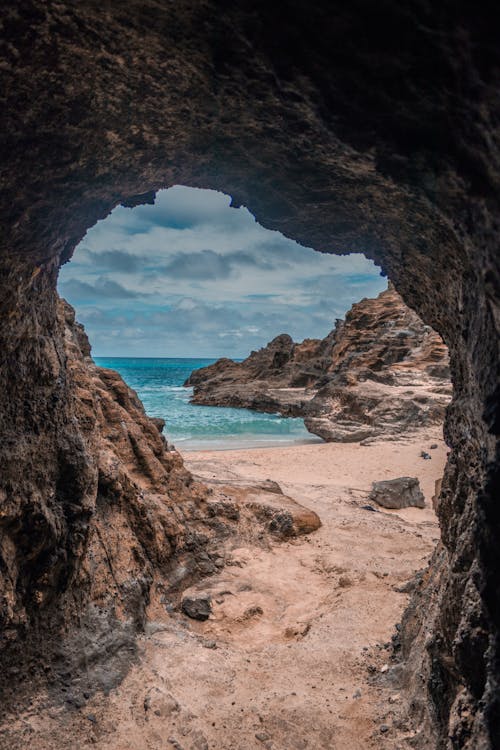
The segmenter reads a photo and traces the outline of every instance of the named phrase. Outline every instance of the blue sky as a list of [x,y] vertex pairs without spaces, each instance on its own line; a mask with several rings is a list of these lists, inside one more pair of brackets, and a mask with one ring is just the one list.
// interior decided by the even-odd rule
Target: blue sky
[[76,250],[73,259],[60,270],[59,291],[76,309],[78,320],[84,324],[93,347],[94,356],[210,357],[217,356],[243,357],[285,331],[298,341],[306,337],[324,337],[332,328],[336,318],[343,316],[353,302],[367,296],[375,296],[387,286],[376,265],[360,254],[341,256],[320,254],[259,225],[247,208],[230,208],[230,196],[214,191],[176,186],[157,194],[155,204],[130,208],[117,207],[108,218],[95,224]]

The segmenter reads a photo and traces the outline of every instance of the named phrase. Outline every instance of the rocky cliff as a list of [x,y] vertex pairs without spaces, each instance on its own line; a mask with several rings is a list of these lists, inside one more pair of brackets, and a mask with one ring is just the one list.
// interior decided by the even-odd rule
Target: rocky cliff
[[286,333],[279,336],[240,363],[224,358],[210,366],[194,371],[184,385],[194,387],[192,404],[244,407],[267,412],[278,412],[286,416],[304,416],[307,429],[328,441],[354,441],[402,435],[427,424],[442,422],[451,394],[448,354],[442,339],[409,308],[391,285],[375,299],[364,299],[349,310],[344,321],[337,321],[335,328],[322,340],[309,339],[296,345]]
[[[179,455],[162,436],[163,420],[148,417],[138,397],[115,371],[98,367],[92,362],[89,342],[70,305],[60,298],[57,303],[56,324],[61,332],[62,349],[50,362],[55,369],[64,367],[71,393],[71,410],[66,419],[72,463],[63,464],[56,493],[25,498],[12,496],[3,504],[1,520],[1,561],[3,569],[1,596],[2,675],[0,679],[4,710],[23,700],[23,685],[14,692],[9,688],[16,677],[30,671],[32,681],[25,687],[31,691],[38,682],[49,686],[53,700],[83,705],[82,695],[110,689],[118,683],[136,658],[135,637],[144,628],[147,610],[174,603],[181,591],[222,566],[228,545],[246,537],[262,541],[266,532],[279,539],[313,531],[320,524],[318,516],[284,495],[278,486],[233,487],[226,481],[221,489],[194,480]],[[38,470],[46,482],[51,467],[39,461]],[[27,564],[14,552],[20,548],[26,549]]]
[[[52,395],[53,412],[64,439],[53,459],[42,442],[54,425],[46,422],[33,427],[32,441],[37,445],[32,457],[37,470],[38,492],[28,486],[29,478],[21,474],[29,449],[17,439],[11,460],[17,462],[18,487],[13,490],[14,462],[3,468],[10,473],[11,490],[3,502],[1,519],[2,545],[1,631],[3,658],[3,687],[24,669],[30,669],[34,681],[41,673],[59,690],[61,671],[78,681],[83,660],[92,665],[80,689],[92,690],[111,687],[134,657],[134,635],[143,625],[153,586],[163,593],[199,576],[217,545],[203,506],[208,491],[185,470],[180,454],[170,450],[154,421],[148,419],[137,396],[114,371],[96,367],[90,357],[90,347],[82,327],[75,321],[73,308],[59,299],[55,318],[60,344],[58,352],[48,349],[46,362],[71,395],[62,414],[58,412],[57,394]],[[19,692],[3,694],[4,705],[20,697]],[[100,666],[110,653],[114,656],[103,671]]]
[[[491,748],[500,734],[500,647],[499,390],[498,386],[500,283],[499,239],[500,215],[500,51],[491,8],[464,3],[338,2],[272,4],[247,0],[161,3],[156,0],[61,2],[22,0],[1,7],[0,174],[0,433],[2,562],[0,567],[3,638],[10,641],[22,630],[23,651],[34,649],[42,629],[49,633],[52,615],[83,622],[90,590],[72,585],[88,547],[97,494],[96,452],[77,419],[74,385],[64,352],[64,332],[56,315],[56,270],[69,259],[86,230],[120,203],[133,205],[152,200],[157,189],[175,184],[224,190],[237,205],[245,204],[261,223],[321,252],[363,252],[382,266],[408,305],[442,336],[449,350],[454,395],[446,414],[445,433],[450,452],[438,506],[443,548],[419,590],[405,654],[413,669],[417,720],[423,747]],[[45,606],[38,606],[36,593],[45,584]],[[2,675],[10,659],[3,648]],[[89,403],[91,422],[97,410]]]

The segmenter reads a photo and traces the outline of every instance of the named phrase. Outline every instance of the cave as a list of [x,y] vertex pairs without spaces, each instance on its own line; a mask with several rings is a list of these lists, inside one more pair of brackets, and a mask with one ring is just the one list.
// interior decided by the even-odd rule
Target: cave
[[[171,563],[154,534],[158,522],[169,540],[182,537],[185,554],[196,557],[200,490],[174,459],[159,459],[158,437],[116,381],[96,383],[86,368],[84,333],[56,299],[57,274],[89,227],[119,204],[132,206],[151,201],[157,190],[177,184],[220,190],[233,195],[233,205],[246,205],[260,223],[320,252],[362,252],[379,264],[409,305],[441,335],[449,348],[454,395],[446,417],[445,436],[451,451],[438,504],[442,542],[403,622],[403,653],[423,748],[491,748],[498,746],[500,674],[498,455],[499,185],[500,180],[498,44],[489,11],[455,3],[433,8],[421,0],[376,6],[363,0],[353,4],[292,2],[277,6],[247,0],[163,3],[158,0],[59,2],[20,0],[2,9],[2,113],[1,366],[1,503],[0,610],[3,694],[12,700],[12,685],[43,679],[44,656],[58,649],[59,659],[75,659],[75,643],[101,628],[108,632],[117,674],[119,649],[133,651],[134,632],[144,625],[144,607],[153,579]],[[124,409],[130,416],[130,435],[140,423],[161,466],[137,450],[133,461],[183,509],[175,523],[150,494],[145,515],[135,488],[118,466],[97,466],[97,443],[109,438],[94,395],[97,390],[103,410]],[[126,512],[130,522],[120,550],[135,577],[122,604],[134,624],[124,629],[113,618],[113,589],[95,590],[91,566],[108,564],[89,543],[90,533],[107,528],[105,497],[114,496],[117,517]]]

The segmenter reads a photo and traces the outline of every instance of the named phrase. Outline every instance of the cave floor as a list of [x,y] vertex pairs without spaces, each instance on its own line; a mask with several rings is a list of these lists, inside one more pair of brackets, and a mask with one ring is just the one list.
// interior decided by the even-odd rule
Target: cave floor
[[[400,685],[400,668],[393,658],[390,643],[409,597],[403,587],[427,562],[440,533],[431,504],[435,480],[441,477],[447,453],[439,429],[423,431],[406,440],[379,442],[365,447],[358,444],[324,444],[248,450],[190,453],[185,456],[187,467],[201,478],[276,480],[284,492],[318,513],[323,526],[314,533],[286,542],[260,546],[232,546],[224,568],[195,587],[211,593],[214,613],[203,623],[152,605],[145,635],[140,638],[140,659],[118,687],[105,696],[97,694],[79,709],[56,706],[40,712],[41,698],[9,724],[9,747],[41,750],[101,748],[105,750],[250,750],[264,747],[268,750],[405,748],[413,733],[405,719],[404,694]],[[406,475],[419,477],[427,508],[374,512],[363,509],[372,481]],[[428,451],[432,460],[421,459],[420,451]]]

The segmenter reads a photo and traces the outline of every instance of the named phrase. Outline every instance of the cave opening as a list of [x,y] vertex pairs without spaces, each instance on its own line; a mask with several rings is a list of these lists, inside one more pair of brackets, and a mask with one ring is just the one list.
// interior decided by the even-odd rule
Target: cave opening
[[[281,410],[270,402],[257,411],[238,408],[237,398],[215,411],[206,405],[190,408],[191,391],[181,388],[193,370],[208,366],[223,356],[239,362],[276,339],[286,338],[285,349],[301,341],[305,354],[295,353],[306,361],[307,351],[332,334],[336,320],[343,319],[350,306],[363,298],[375,297],[388,286],[378,267],[361,253],[346,255],[318,254],[275,231],[265,230],[245,207],[232,208],[230,195],[215,191],[176,186],[158,192],[151,202],[133,207],[120,206],[86,233],[71,262],[62,266],[59,277],[59,292],[76,310],[77,319],[84,324],[97,364],[117,370],[141,398],[148,414],[166,420],[166,438],[186,450],[198,447],[239,447],[321,440],[307,431],[297,409]],[[319,379],[320,362],[315,361],[289,379],[288,385],[302,392]],[[275,358],[284,357],[284,366],[292,352],[276,352]]]
[[[103,435],[109,446],[100,460],[97,504],[107,518],[114,506],[113,524],[132,536],[145,533],[128,519],[128,504],[142,508],[144,486],[177,507],[182,496],[156,465],[161,452],[135,399],[112,370],[116,370],[139,395],[156,429],[166,419],[166,454],[170,475],[179,469],[176,448],[182,450],[184,466],[208,491],[207,508],[218,520],[203,543],[190,541],[186,549],[172,541],[172,561],[163,564],[165,580],[154,590],[140,618],[148,629],[154,612],[156,627],[168,631],[164,614],[197,636],[202,647],[230,655],[239,678],[233,682],[235,702],[256,697],[243,683],[247,657],[261,659],[274,650],[277,676],[292,668],[295,682],[309,693],[313,655],[327,651],[330,668],[342,650],[349,652],[343,668],[356,672],[354,650],[361,650],[371,670],[386,670],[387,664],[374,656],[376,649],[389,652],[387,643],[401,614],[401,596],[408,582],[433,553],[439,534],[433,506],[447,456],[440,426],[451,394],[446,348],[435,332],[414,314],[366,256],[320,254],[259,226],[246,208],[231,209],[228,195],[179,187],[156,194],[159,217],[153,221],[155,206],[120,207],[89,231],[59,275],[59,292],[73,303],[97,351],[93,385],[99,400]],[[165,400],[165,385],[187,401],[182,379],[194,368],[216,366],[215,356],[196,357],[199,342],[205,355],[233,355],[233,365],[290,325],[297,339],[320,335],[319,344],[332,334],[332,317],[344,317],[351,302],[356,302],[322,356],[335,359],[334,376],[322,371],[320,411],[307,414],[312,434],[327,436],[319,456],[312,453],[316,443],[299,438],[306,451],[266,453],[266,442],[190,441],[169,431],[174,400]],[[371,492],[375,482],[406,481],[414,475],[418,485],[409,488],[412,499],[406,505]],[[192,410],[194,422],[201,422],[204,407],[211,417],[234,407],[217,404],[192,381],[198,404]],[[319,619],[350,635],[325,645],[324,636],[314,635],[312,648],[300,648]],[[186,690],[185,680],[200,664],[199,652],[178,650],[187,674],[176,673],[176,689]],[[139,497],[124,493],[125,479],[113,476],[113,462],[126,460],[128,480],[141,476]],[[324,716],[319,711],[319,729],[307,728],[305,736],[330,743],[329,706]],[[338,689],[340,674],[317,668],[316,673],[330,696]],[[255,669],[264,697],[275,689],[261,665]],[[181,380],[169,380],[169,364],[185,361]],[[298,369],[290,391],[301,389],[311,372]],[[338,616],[335,606],[317,605],[332,598],[351,603]],[[71,313],[65,312],[70,339],[80,340]],[[201,712],[203,691],[193,693],[190,708]],[[108,530],[99,541],[106,550],[117,542]],[[113,574],[129,586],[130,573],[114,566]],[[310,293],[293,306],[289,291]],[[154,540],[153,553],[162,559],[164,541]],[[282,654],[293,646],[296,664],[292,667]],[[226,312],[222,305],[230,289],[233,306]],[[236,448],[229,460],[215,448]],[[309,616],[297,612],[295,597],[299,597]],[[147,688],[156,683],[146,662]],[[395,636],[395,667],[402,647]],[[222,217],[213,228],[214,203]],[[212,348],[219,341],[230,341],[226,350]],[[281,348],[272,355],[288,365]],[[332,315],[331,304],[336,291],[339,305]],[[336,550],[340,534],[348,551]],[[311,534],[308,545],[301,545],[302,534]],[[234,388],[225,369],[222,380]],[[343,353],[339,360],[333,354],[335,345]],[[131,600],[126,611],[134,612],[137,604]],[[204,686],[211,681],[201,668]],[[370,538],[368,557],[362,551]],[[232,217],[242,217],[240,229]],[[222,684],[229,677],[220,669]],[[149,542],[140,541],[150,555]],[[233,540],[221,545],[220,536]],[[363,635],[370,626],[373,638]],[[352,686],[355,701],[360,690]],[[341,694],[331,704],[340,705]]]
[[[165,185],[182,184],[228,190],[237,205],[247,205],[261,223],[322,252],[334,248],[365,252],[382,267],[408,304],[443,336],[450,351],[454,393],[444,425],[450,450],[438,508],[442,543],[413,592],[400,633],[414,744],[439,748],[493,748],[499,735],[499,680],[498,329],[499,272],[498,51],[491,14],[451,2],[437,11],[427,3],[387,4],[375,12],[369,4],[295,4],[288,14],[268,3],[198,3],[119,2],[75,4],[34,1],[6,7],[2,64],[3,171],[1,301],[2,483],[0,613],[2,629],[2,687],[11,702],[20,702],[43,669],[61,706],[70,695],[74,711],[93,691],[79,685],[82,652],[87,670],[105,662],[109,690],[123,653],[133,653],[135,636],[145,624],[145,607],[160,602],[159,587],[193,573],[193,566],[216,564],[210,547],[216,523],[230,525],[232,509],[223,498],[209,517],[200,486],[172,453],[163,455],[161,441],[120,379],[91,367],[86,339],[69,311],[58,306],[55,291],[58,263],[67,260],[87,229],[119,203],[135,206]],[[166,683],[130,704],[125,724],[141,743],[158,716],[180,716],[183,703],[163,694]],[[33,743],[32,714],[12,711],[1,737],[9,747]],[[346,700],[334,733],[318,739],[318,746],[342,745],[342,716],[356,713],[366,696]],[[246,727],[261,745],[280,732],[279,705],[269,726]],[[38,746],[73,747],[76,733],[41,737],[38,723]],[[315,623],[288,632],[291,654],[295,639],[315,637]],[[90,731],[112,731],[107,717],[90,713]],[[317,564],[351,597],[352,586],[318,559]],[[290,715],[290,748],[296,744],[296,729],[311,717]],[[174,742],[204,748],[207,744],[194,727],[188,739]],[[213,646],[192,641],[201,665]],[[199,665],[183,662],[186,675],[199,677]],[[380,726],[382,744],[398,726]],[[252,665],[244,662],[248,683],[253,679]],[[320,693],[312,675],[307,690]],[[178,502],[158,503],[158,494]]]

